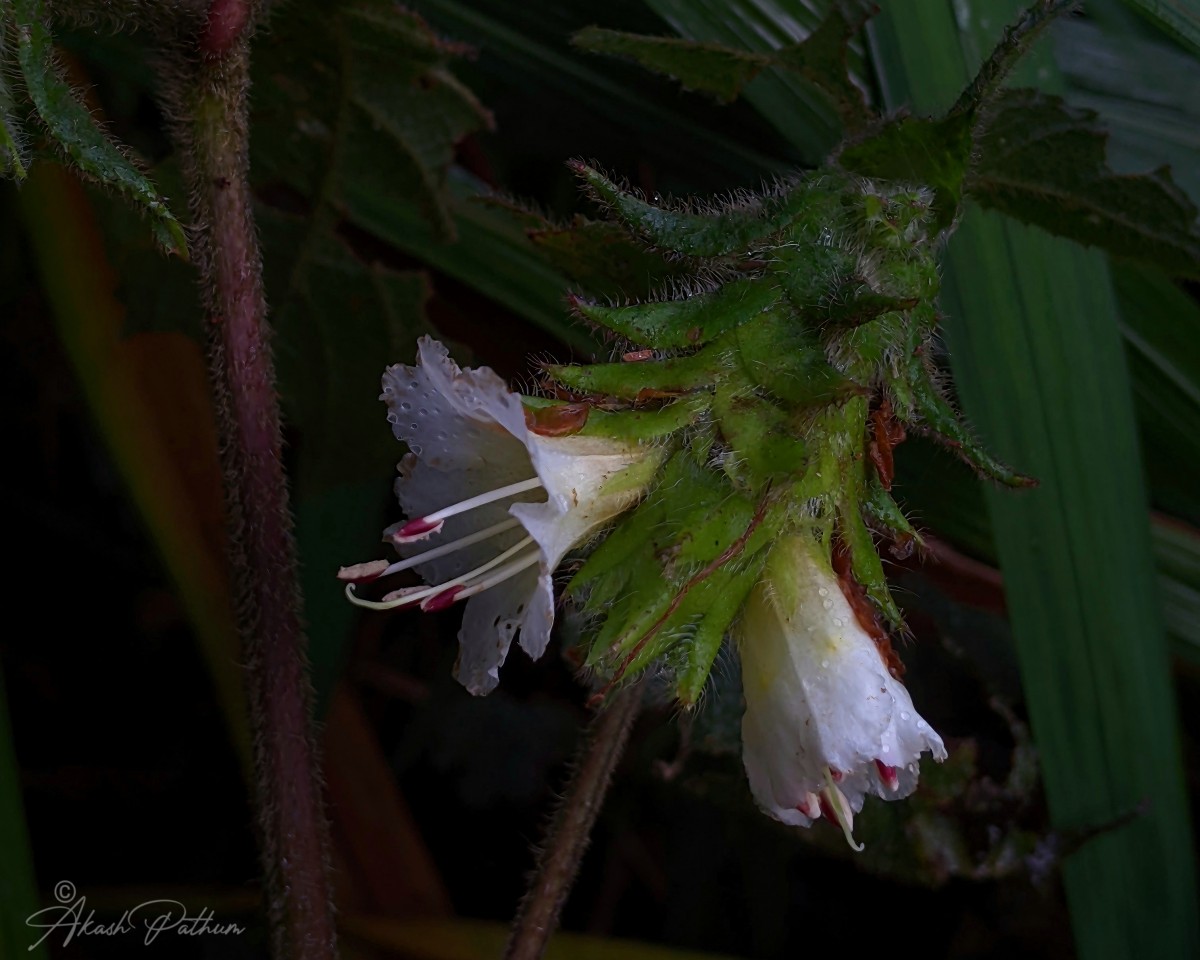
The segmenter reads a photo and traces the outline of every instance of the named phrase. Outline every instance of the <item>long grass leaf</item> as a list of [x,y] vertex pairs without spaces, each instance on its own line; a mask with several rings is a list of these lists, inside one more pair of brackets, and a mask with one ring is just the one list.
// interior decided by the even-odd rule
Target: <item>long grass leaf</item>
[[[1042,480],[1039,490],[1021,494],[987,490],[1031,720],[1039,748],[1052,819],[1057,828],[1081,843],[1063,863],[1078,952],[1082,958],[1195,956],[1198,940],[1194,868],[1160,607],[1152,573],[1147,515],[1128,379],[1122,356],[1116,303],[1104,258],[1028,227],[975,211],[968,215],[947,250],[946,333],[965,410],[999,454]],[[876,61],[891,108],[908,102],[918,111],[948,107],[1017,4],[940,4],[895,0],[874,27]]]

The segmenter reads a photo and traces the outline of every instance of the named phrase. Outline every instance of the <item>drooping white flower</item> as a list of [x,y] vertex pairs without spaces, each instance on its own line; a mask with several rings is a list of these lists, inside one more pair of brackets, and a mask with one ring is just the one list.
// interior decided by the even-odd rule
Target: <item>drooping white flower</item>
[[939,761],[947,756],[941,739],[915,710],[907,690],[891,674],[874,640],[861,626],[824,554],[810,538],[793,534],[773,547],[763,578],[750,595],[737,631],[746,704],[742,727],[744,764],[755,800],[769,815],[787,824],[807,826],[822,815],[839,824],[853,847],[853,819],[868,792],[889,800],[906,796],[917,787],[919,757],[927,750]]
[[[399,464],[395,491],[409,519],[384,531],[404,559],[392,565],[380,560],[341,568],[349,598],[361,605],[383,610],[416,604],[429,612],[467,599],[455,676],[475,695],[493,690],[514,635],[531,658],[539,657],[547,645],[554,616],[552,573],[568,551],[638,500],[661,454],[652,446],[594,436],[545,436],[515,393],[489,368],[460,369],[441,343],[425,336],[419,341],[417,366],[393,365],[383,373],[383,395],[394,434],[410,448]],[[375,602],[356,598],[353,584],[412,568],[430,585],[402,588]]]

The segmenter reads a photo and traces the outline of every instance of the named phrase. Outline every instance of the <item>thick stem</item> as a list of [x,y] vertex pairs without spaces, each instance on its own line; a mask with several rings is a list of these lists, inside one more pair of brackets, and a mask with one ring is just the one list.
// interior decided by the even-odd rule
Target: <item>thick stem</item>
[[623,752],[642,700],[641,684],[633,684],[617,693],[608,706],[592,720],[569,785],[553,816],[534,876],[518,910],[513,932],[506,949],[505,960],[537,960],[542,957],[549,938],[557,926],[560,914],[589,842],[592,828],[601,807],[614,770]]
[[334,921],[327,874],[327,835],[311,725],[311,695],[297,583],[293,530],[282,458],[281,426],[248,173],[249,40],[256,12],[248,0],[212,0],[205,18],[171,51],[165,85],[179,150],[188,175],[195,223],[195,259],[201,272],[208,317],[210,377],[215,394],[226,488],[232,567],[245,660],[255,759],[256,800],[273,955],[279,960],[327,960],[336,956]]

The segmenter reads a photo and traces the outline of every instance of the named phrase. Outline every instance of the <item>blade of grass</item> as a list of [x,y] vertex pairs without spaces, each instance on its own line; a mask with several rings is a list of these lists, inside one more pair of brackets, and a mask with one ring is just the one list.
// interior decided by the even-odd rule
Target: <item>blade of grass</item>
[[[1192,957],[1197,950],[1196,891],[1175,713],[1157,594],[1153,583],[1146,509],[1128,380],[1121,353],[1116,303],[1104,258],[1028,227],[972,210],[949,245],[946,262],[946,333],[965,410],[999,456],[1040,478],[1043,486],[1028,493],[987,492],[1026,693],[1054,825],[1068,834],[1095,830],[1145,803],[1145,812],[1123,827],[1103,831],[1065,859],[1064,874],[1078,951],[1085,960],[1112,957]],[[890,108],[909,102],[919,112],[946,108],[957,94],[1018,4],[932,3],[895,0],[873,27],[877,69]]]
[[[990,565],[997,564],[995,541],[982,485],[948,454],[927,442],[909,441],[897,453],[897,493],[905,510],[917,524]],[[1173,655],[1194,664],[1200,664],[1200,531],[1162,513],[1152,516],[1151,540],[1162,610]]]
[[3,673],[0,673],[0,849],[3,853],[4,869],[0,871],[0,957],[29,957],[35,960],[45,960],[46,952],[44,947],[31,948],[39,933],[27,926],[25,921],[38,909],[38,897],[22,801],[16,756],[13,748]]
[[1173,36],[1193,52],[1200,53],[1200,10],[1192,0],[1126,0],[1127,4],[1143,14],[1160,29]]

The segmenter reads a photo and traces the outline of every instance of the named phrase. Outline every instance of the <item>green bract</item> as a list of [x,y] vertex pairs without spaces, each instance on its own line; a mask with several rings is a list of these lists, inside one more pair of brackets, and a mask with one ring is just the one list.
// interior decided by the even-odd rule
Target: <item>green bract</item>
[[921,186],[881,181],[829,169],[718,206],[650,203],[586,165],[576,165],[583,185],[633,243],[692,268],[696,282],[674,284],[677,295],[617,305],[572,299],[577,315],[618,339],[619,362],[545,366],[544,371],[581,424],[578,430],[668,444],[673,449],[644,502],[622,519],[572,578],[568,590],[598,622],[586,662],[611,682],[629,680],[654,663],[666,668],[683,703],[698,699],[723,638],[760,575],[770,544],[800,527],[844,551],[851,575],[891,626],[901,624],[877,553],[876,534],[907,548],[918,536],[891,497],[891,450],[909,427],[937,436],[983,474],[1016,486],[1030,482],[992,459],[976,443],[947,400],[931,358],[938,286],[933,192]]

